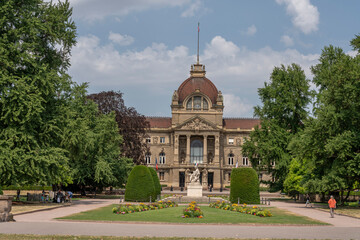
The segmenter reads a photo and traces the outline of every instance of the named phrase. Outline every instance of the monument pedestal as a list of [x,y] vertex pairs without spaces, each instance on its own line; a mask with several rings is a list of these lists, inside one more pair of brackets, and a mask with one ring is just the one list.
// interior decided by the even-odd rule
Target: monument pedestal
[[202,197],[202,187],[200,183],[198,182],[191,182],[193,183],[189,183],[187,187],[187,196],[190,197]]

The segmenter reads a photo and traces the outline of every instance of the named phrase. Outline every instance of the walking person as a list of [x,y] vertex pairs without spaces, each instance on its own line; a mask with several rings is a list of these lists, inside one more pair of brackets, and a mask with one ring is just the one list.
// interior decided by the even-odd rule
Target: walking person
[[334,218],[334,210],[336,207],[336,201],[333,196],[334,195],[331,195],[329,200],[328,202],[330,210],[330,214],[331,218]]
[[310,197],[308,193],[306,196],[306,206],[307,208],[309,204],[311,208],[312,206],[310,201]]

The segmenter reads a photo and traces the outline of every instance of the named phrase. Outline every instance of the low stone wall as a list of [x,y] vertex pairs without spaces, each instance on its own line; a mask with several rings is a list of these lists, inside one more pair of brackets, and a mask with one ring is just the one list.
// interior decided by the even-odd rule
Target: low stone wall
[[11,212],[12,204],[12,197],[10,196],[1,195],[0,198],[0,222],[13,221],[13,215],[9,212]]

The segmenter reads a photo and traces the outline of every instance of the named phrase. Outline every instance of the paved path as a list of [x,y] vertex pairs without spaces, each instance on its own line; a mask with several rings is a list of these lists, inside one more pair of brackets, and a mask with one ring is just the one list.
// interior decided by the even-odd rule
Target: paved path
[[[276,202],[275,202],[271,202],[271,205],[276,207],[281,208],[299,215],[307,216],[308,217],[314,219],[331,224],[336,227],[355,227],[360,228],[360,219],[345,216],[337,215],[333,218],[330,218],[330,214],[331,213],[318,210],[317,211],[316,208],[307,207],[306,209],[305,204],[299,203]],[[360,234],[359,237],[360,239]],[[336,213],[336,209],[335,212]]]
[[303,204],[299,205],[290,203],[273,202],[271,206],[276,206],[298,214],[300,214],[320,220],[331,223],[335,226],[265,226],[243,225],[204,225],[190,224],[186,225],[182,224],[151,224],[129,223],[112,223],[90,222],[71,222],[57,221],[52,218],[64,216],[81,211],[85,211],[117,202],[117,200],[83,200],[73,206],[16,216],[17,222],[4,223],[0,223],[0,233],[35,234],[86,235],[103,236],[131,236],[140,237],[147,236],[170,237],[202,237],[225,238],[278,238],[327,239],[360,239],[360,225],[358,219],[340,216],[330,219],[329,214],[310,208],[306,209]]

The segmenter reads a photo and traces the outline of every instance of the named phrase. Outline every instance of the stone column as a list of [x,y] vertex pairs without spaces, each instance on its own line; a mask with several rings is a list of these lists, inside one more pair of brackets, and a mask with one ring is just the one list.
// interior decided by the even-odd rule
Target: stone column
[[207,165],[207,137],[209,136],[205,135],[202,137],[204,137],[203,152],[203,163],[206,163]]
[[179,136],[178,134],[174,134],[174,150],[173,148],[174,152],[174,157],[173,162],[174,164],[177,163],[175,164],[179,163]]
[[186,164],[189,164],[190,162],[190,142],[191,138],[190,140],[191,135],[185,135],[187,136],[187,140],[186,155]]
[[219,135],[215,135],[215,151],[214,162],[220,163],[220,139]]

